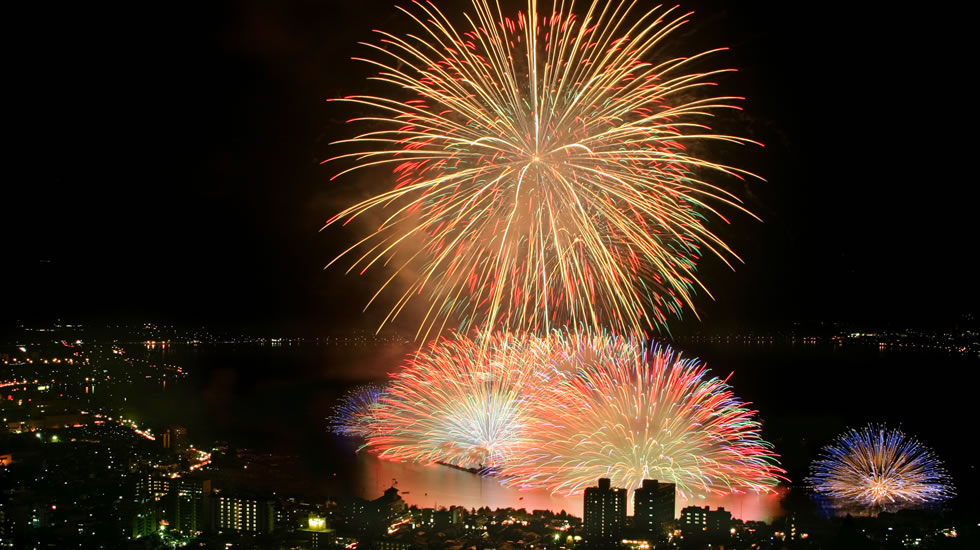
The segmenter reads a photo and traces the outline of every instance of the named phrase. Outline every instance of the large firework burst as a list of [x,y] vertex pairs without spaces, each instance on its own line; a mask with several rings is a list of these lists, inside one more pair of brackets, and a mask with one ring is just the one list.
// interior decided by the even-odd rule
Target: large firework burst
[[637,488],[645,478],[675,483],[680,494],[689,496],[749,491],[766,492],[775,486],[784,473],[770,444],[761,439],[760,425],[749,406],[735,397],[726,381],[710,377],[706,368],[695,359],[686,359],[668,347],[654,346],[648,349],[631,340],[600,335],[567,337],[561,340],[561,362],[576,365],[575,370],[562,376],[532,412],[539,422],[508,468],[503,469],[509,483],[525,487],[539,487],[567,495],[577,494],[600,478],[610,478],[614,486]]
[[498,468],[510,458],[513,446],[524,438],[532,425],[528,412],[542,389],[547,386],[548,372],[539,368],[541,359],[547,352],[541,341],[498,335],[478,340],[455,334],[414,354],[403,368],[393,374],[385,395],[381,399],[375,415],[377,421],[367,439],[368,448],[391,460],[449,464],[463,467]]
[[356,437],[363,437],[369,434],[376,419],[375,412],[380,399],[384,392],[384,386],[368,384],[353,388],[344,395],[336,406],[332,415],[328,420],[332,430],[335,434]]
[[427,298],[419,334],[451,327],[547,332],[551,327],[588,325],[632,333],[660,327],[686,307],[694,310],[693,295],[702,285],[694,270],[705,253],[728,260],[736,256],[708,227],[709,217],[724,220],[718,205],[743,210],[737,197],[708,181],[713,174],[739,177],[748,173],[695,155],[690,146],[704,141],[749,142],[742,138],[713,133],[705,122],[720,110],[734,108],[735,97],[705,97],[697,92],[724,70],[697,72],[695,68],[710,51],[684,58],[664,58],[661,47],[689,16],[673,9],[634,10],[635,2],[620,0],[586,2],[581,18],[573,13],[574,2],[527,0],[527,11],[504,17],[497,2],[475,0],[460,29],[430,1],[415,1],[405,12],[419,27],[415,33],[399,36],[381,31],[367,62],[379,68],[375,80],[398,89],[389,96],[352,95],[339,100],[367,111],[356,119],[371,126],[345,142],[357,150],[328,160],[355,159],[355,165],[336,175],[379,165],[394,167],[395,187],[348,208],[327,221],[327,226],[372,214],[380,219],[372,232],[338,257],[353,256],[349,271],[390,264],[394,271],[371,302],[402,273],[409,280],[384,321],[394,318],[419,294]]
[[817,494],[830,498],[833,504],[843,507],[855,506],[890,510],[947,500],[954,494],[951,481],[933,452],[913,438],[907,436],[900,430],[871,424],[859,430],[852,429],[839,436],[835,442],[823,449],[821,457],[812,463],[810,482]]
[[367,446],[389,459],[490,467],[507,483],[524,487],[541,487],[557,493],[575,494],[601,477],[610,477],[617,486],[636,488],[644,478],[673,482],[683,495],[769,490],[783,473],[769,444],[762,440],[754,412],[733,396],[726,382],[708,377],[705,367],[666,348],[646,349],[640,342],[606,335],[567,335],[555,331],[544,337],[526,335],[465,337],[456,335],[431,345],[412,358],[406,367],[393,375],[386,397],[381,398]]

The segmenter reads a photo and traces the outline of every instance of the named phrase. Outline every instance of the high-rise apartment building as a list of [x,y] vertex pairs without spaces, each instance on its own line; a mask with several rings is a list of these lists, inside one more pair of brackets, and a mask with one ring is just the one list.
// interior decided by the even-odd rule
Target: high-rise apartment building
[[186,534],[192,534],[207,531],[206,526],[208,522],[209,504],[211,489],[211,480],[192,478],[181,478],[174,481],[173,486],[174,495],[172,508],[173,512],[173,521],[172,526],[173,530]]
[[611,540],[620,535],[626,523],[627,507],[627,490],[623,488],[612,488],[610,479],[603,478],[598,480],[598,487],[585,488],[584,503],[584,519],[583,524],[586,536],[591,542]]
[[220,495],[212,498],[214,510],[214,525],[219,530],[231,530],[256,533],[271,533],[274,528],[274,501],[254,498]]
[[675,497],[675,485],[673,484],[643,479],[641,488],[634,490],[634,527],[647,535],[662,535],[667,525],[674,521]]

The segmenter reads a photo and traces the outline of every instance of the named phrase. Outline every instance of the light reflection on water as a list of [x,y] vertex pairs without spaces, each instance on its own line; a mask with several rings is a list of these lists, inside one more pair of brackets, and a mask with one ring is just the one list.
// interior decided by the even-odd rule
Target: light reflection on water
[[[422,507],[438,507],[463,506],[469,509],[487,506],[492,509],[501,508],[524,508],[529,511],[543,509],[558,512],[562,510],[581,518],[583,514],[583,500],[581,496],[570,498],[551,494],[542,490],[523,490],[505,486],[492,477],[485,477],[441,465],[426,465],[385,461],[368,452],[360,452],[356,460],[354,490],[357,496],[368,499],[378,498],[393,482],[407,504]],[[714,509],[720,506],[731,512],[737,519],[769,522],[783,514],[780,504],[781,494],[760,495],[750,493],[721,497],[698,498],[687,500],[677,497],[675,517],[680,516],[680,510],[687,506],[709,506]],[[629,501],[629,514],[633,504]]]

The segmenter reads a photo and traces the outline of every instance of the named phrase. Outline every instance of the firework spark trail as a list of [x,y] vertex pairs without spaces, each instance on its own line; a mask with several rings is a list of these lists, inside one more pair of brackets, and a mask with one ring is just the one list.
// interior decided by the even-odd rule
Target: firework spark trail
[[356,387],[347,392],[336,405],[333,413],[328,420],[332,433],[353,437],[365,437],[370,433],[375,420],[375,412],[380,399],[384,394],[385,388],[379,385],[369,384]]
[[650,63],[667,37],[685,22],[688,14],[657,8],[639,14],[627,1],[592,1],[581,18],[572,13],[573,2],[553,2],[547,11],[531,0],[526,11],[510,19],[488,0],[474,0],[464,28],[458,29],[432,2],[420,1],[404,11],[419,26],[416,33],[401,36],[379,31],[373,59],[361,59],[379,69],[374,79],[399,90],[392,97],[357,95],[338,99],[371,113],[354,119],[370,126],[357,136],[340,141],[357,149],[324,161],[354,161],[334,177],[373,167],[393,167],[395,187],[340,212],[325,224],[348,223],[371,212],[382,217],[375,230],[335,259],[353,257],[347,273],[390,264],[393,272],[369,302],[369,307],[400,274],[411,274],[406,289],[397,296],[382,325],[399,315],[413,299],[423,294],[426,306],[417,335],[425,340],[447,328],[547,332],[554,327],[587,325],[632,334],[662,327],[686,307],[694,311],[693,297],[698,288],[707,292],[694,271],[705,253],[727,261],[738,257],[708,227],[709,217],[727,221],[716,208],[723,206],[745,211],[737,197],[704,178],[724,174],[741,178],[746,172],[692,155],[690,144],[709,140],[745,144],[748,139],[712,133],[705,123],[719,110],[734,109],[735,97],[690,98],[722,71],[689,72],[691,65],[712,52]]
[[839,436],[834,443],[824,448],[821,457],[812,464],[810,481],[816,493],[828,497],[839,506],[861,506],[885,509],[895,509],[946,500],[954,495],[952,484],[941,463],[930,449],[896,429],[889,429],[885,426],[868,425],[860,430],[851,430]]
[[[598,478],[610,478],[615,487],[638,488],[644,478],[675,483],[680,494],[686,496],[752,491],[769,492],[784,475],[770,444],[761,439],[761,426],[750,409],[733,395],[726,381],[709,377],[707,369],[695,359],[686,359],[666,346],[646,349],[635,341],[603,335],[572,335],[562,339],[559,371],[567,373],[540,399],[531,414],[539,420],[534,431],[516,451],[511,466],[500,470],[509,484],[527,488],[535,487],[566,495],[578,494]],[[575,365],[570,374],[567,365]]]
[[524,437],[531,425],[527,413],[541,388],[547,385],[547,373],[538,367],[537,360],[548,351],[539,340],[524,340],[498,334],[483,342],[455,334],[430,345],[412,356],[404,367],[393,374],[385,396],[381,398],[366,446],[388,460],[434,463],[438,462],[464,467],[496,468],[508,460],[513,446]]

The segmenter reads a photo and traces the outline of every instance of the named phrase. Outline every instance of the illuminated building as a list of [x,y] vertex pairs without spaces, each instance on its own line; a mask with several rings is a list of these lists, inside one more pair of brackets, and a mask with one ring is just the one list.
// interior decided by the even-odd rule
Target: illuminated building
[[642,487],[634,491],[634,527],[639,531],[647,535],[664,535],[665,527],[674,520],[675,498],[675,484],[661,483],[655,480],[643,479]]
[[627,509],[627,490],[622,488],[611,488],[611,480],[606,478],[598,479],[598,487],[590,487],[585,489],[584,496],[584,522],[585,534],[590,540],[603,541],[610,540],[619,535],[625,526]]
[[702,507],[691,506],[682,509],[681,514],[680,526],[684,533],[689,535],[708,534],[713,536],[728,535],[732,526],[732,514],[721,507],[712,512],[708,506]]
[[707,530],[709,534],[714,536],[721,535],[729,535],[732,525],[732,516],[731,512],[727,511],[721,506],[717,510],[708,512],[707,517]]
[[160,517],[158,500],[152,491],[153,479],[150,474],[137,476],[135,480],[130,482],[129,489],[131,497],[123,500],[120,505],[120,511],[126,535],[131,539],[136,539],[157,533]]
[[137,478],[136,493],[136,498],[149,497],[158,501],[169,493],[171,488],[171,480],[152,473],[146,473],[141,475]]
[[188,444],[187,429],[181,426],[174,425],[167,427],[163,434],[162,441],[164,449],[171,450],[178,453],[182,452],[188,448]]
[[398,490],[392,487],[385,491],[381,497],[371,501],[367,501],[357,498],[352,498],[344,503],[344,515],[350,525],[362,533],[372,535],[386,535],[392,526],[410,523],[412,518],[405,501],[398,495]]
[[151,500],[143,500],[145,501],[135,502],[127,509],[129,520],[129,538],[136,539],[146,536],[155,534],[158,528],[159,518],[158,510]]
[[207,514],[209,510],[211,487],[211,481],[193,478],[180,478],[173,482],[174,495],[173,508],[173,521],[172,526],[174,530],[186,534],[191,534],[205,531],[208,520]]
[[335,530],[328,527],[328,523],[325,518],[315,515],[310,515],[307,519],[307,527],[299,530],[309,535],[309,548],[313,549],[326,548],[330,545],[330,539]]
[[316,531],[322,531],[326,530],[326,522],[325,518],[320,517],[310,516],[308,519],[308,529]]
[[367,518],[368,516],[369,502],[363,499],[356,497],[351,497],[344,500],[341,505],[341,513],[342,517],[346,518],[348,525],[360,532],[366,531],[368,522]]
[[370,502],[367,508],[368,516],[368,531],[380,534],[386,534],[391,526],[403,522],[410,521],[410,516],[405,501],[399,496],[397,488],[391,487],[385,491],[381,497]]
[[410,550],[417,547],[414,543],[407,541],[402,541],[387,539],[383,539],[376,542],[374,547],[380,550]]
[[263,534],[271,533],[274,528],[274,503],[269,500],[223,495],[212,498],[214,509],[214,516],[215,527],[219,530],[230,530]]
[[454,526],[459,526],[465,524],[466,519],[467,515],[467,511],[465,507],[459,506],[451,506],[449,510],[450,514],[450,524]]
[[436,510],[433,508],[425,508],[421,510],[421,517],[420,524],[426,526],[432,526],[435,524]]
[[680,527],[685,534],[689,534],[702,533],[707,531],[708,518],[707,518],[709,507],[688,506],[681,510]]

